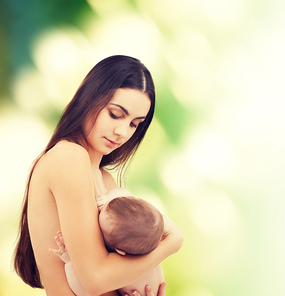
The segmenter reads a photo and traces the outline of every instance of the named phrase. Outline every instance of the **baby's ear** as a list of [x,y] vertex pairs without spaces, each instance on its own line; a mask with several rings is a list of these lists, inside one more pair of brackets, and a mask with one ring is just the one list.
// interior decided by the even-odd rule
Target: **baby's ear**
[[124,251],[117,249],[114,250],[119,254],[124,256],[125,254],[126,256],[126,252],[124,252]]

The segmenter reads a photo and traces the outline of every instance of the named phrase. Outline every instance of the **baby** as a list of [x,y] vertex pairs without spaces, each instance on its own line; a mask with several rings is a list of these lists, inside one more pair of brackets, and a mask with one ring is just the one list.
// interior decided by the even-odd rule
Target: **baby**
[[[106,247],[109,252],[116,252],[122,255],[130,254],[131,255],[141,255],[146,254],[155,249],[163,237],[164,227],[163,215],[152,205],[143,199],[135,198],[128,190],[121,188],[114,188],[106,194],[96,198],[98,209],[100,213],[99,218],[99,222]],[[164,280],[163,272],[159,264],[139,281],[118,290],[120,295],[131,294],[133,290],[137,290],[141,296],[145,295],[145,285],[151,286],[155,295],[157,295],[159,286]],[[60,232],[56,240],[60,250],[49,249],[51,252],[59,256],[65,263],[65,269],[68,282],[70,287],[77,296],[87,296],[89,295],[82,287],[77,277],[64,245],[63,239]]]

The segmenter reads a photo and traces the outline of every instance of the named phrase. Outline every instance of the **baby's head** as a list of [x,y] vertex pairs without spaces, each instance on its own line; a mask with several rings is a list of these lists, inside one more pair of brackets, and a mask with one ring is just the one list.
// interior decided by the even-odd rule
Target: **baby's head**
[[102,210],[99,217],[100,224],[107,249],[110,251],[116,251],[122,254],[142,255],[150,252],[155,249],[161,240],[164,228],[164,224],[162,214],[152,205],[148,202],[142,199],[136,198],[132,196],[120,197],[115,198],[105,205]]

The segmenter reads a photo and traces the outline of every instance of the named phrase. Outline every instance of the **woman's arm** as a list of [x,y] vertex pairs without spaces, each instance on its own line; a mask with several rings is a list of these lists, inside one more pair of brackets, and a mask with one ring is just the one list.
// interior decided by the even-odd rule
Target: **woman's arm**
[[[67,280],[70,287],[76,296],[90,296],[83,288],[79,281],[77,276],[74,270],[67,251],[65,247],[64,241],[61,232],[57,232],[57,236],[55,236],[55,241],[58,247],[58,249],[54,249],[50,248],[49,250],[52,254],[56,255],[64,262],[65,266],[65,271]],[[101,296],[119,296],[118,292],[116,291],[112,291],[105,293]],[[82,247],[82,251],[84,251],[84,247]]]
[[[82,285],[87,292],[91,295],[100,295],[108,291],[115,290],[122,286],[125,286],[137,280],[143,276],[150,270],[170,255],[178,251],[182,243],[182,236],[180,231],[177,227],[173,226],[167,238],[160,243],[156,250],[147,255],[139,256],[123,256],[113,253],[109,254],[105,248],[98,222],[98,212],[96,204],[92,171],[89,156],[86,150],[80,146],[72,143],[62,143],[58,147],[54,147],[49,155],[50,159],[49,164],[49,179],[50,189],[56,201],[61,228],[68,251],[75,270]],[[83,253],[81,249],[82,245],[86,246]]]
[[[152,270],[144,277],[137,282],[129,286],[119,289],[119,293],[116,291],[111,291],[106,293],[100,296],[114,296],[127,295],[132,294],[133,291],[139,291],[140,295],[144,295],[145,288],[147,292],[150,289],[154,295],[163,296],[162,293],[165,287],[164,277],[162,269],[159,265]],[[55,239],[58,249],[54,249],[50,248],[49,251],[53,254],[58,256],[65,264],[65,271],[66,275],[69,285],[74,293],[78,296],[90,296],[82,287],[74,270],[67,251],[65,247],[64,241],[61,232],[58,232]],[[84,252],[84,245],[82,249]]]

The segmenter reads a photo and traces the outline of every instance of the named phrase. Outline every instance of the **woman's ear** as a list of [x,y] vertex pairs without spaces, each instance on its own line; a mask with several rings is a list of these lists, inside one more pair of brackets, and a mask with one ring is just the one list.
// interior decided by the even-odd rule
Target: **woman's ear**
[[124,256],[125,254],[126,256],[126,252],[124,252],[124,251],[117,249],[114,250],[119,254]]

